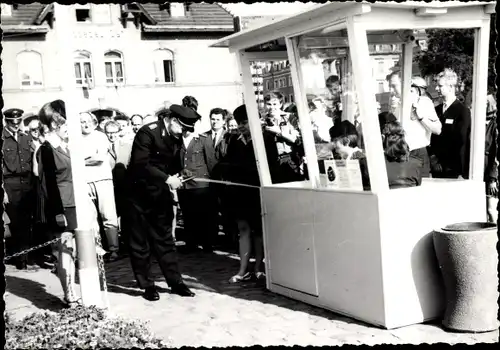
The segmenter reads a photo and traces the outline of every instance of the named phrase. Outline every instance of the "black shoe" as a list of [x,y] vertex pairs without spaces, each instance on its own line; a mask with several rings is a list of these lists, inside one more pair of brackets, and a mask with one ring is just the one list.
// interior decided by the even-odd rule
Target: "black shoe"
[[27,262],[25,261],[18,261],[16,264],[16,268],[19,270],[27,270]]
[[189,254],[197,252],[199,250],[197,246],[196,245],[188,244],[190,245],[186,245],[177,247],[177,251],[180,253],[185,254]]
[[194,297],[195,295],[183,282],[179,282],[175,284],[174,284],[170,287],[173,294],[175,294],[179,295],[183,297]]
[[157,291],[155,287],[150,287],[146,288],[144,293],[143,296],[146,300],[151,301],[158,301],[160,297],[159,298],[159,294]]
[[206,253],[213,253],[214,251],[214,250],[213,246],[209,245],[205,246],[203,246],[203,251]]

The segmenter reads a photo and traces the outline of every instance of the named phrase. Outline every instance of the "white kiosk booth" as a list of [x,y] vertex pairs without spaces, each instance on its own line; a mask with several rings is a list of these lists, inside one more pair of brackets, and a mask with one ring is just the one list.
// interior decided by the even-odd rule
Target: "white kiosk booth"
[[[227,47],[238,55],[243,80],[246,106],[260,175],[267,278],[267,288],[274,292],[375,325],[390,329],[418,323],[441,317],[444,309],[444,293],[432,243],[432,230],[451,223],[471,221],[486,221],[485,190],[483,180],[490,14],[494,12],[494,4],[481,2],[410,2],[386,3],[333,2],[320,5],[306,12],[253,29],[240,32],[220,40],[212,47]],[[376,67],[372,67],[374,47],[388,47],[399,54],[402,71],[402,114],[410,113],[410,84],[414,46],[414,35],[419,29],[474,28],[475,35],[470,174],[469,180],[452,179],[448,180],[425,178],[419,187],[390,190],[379,126],[376,95],[384,92],[382,84],[376,81]],[[348,185],[330,186],[321,171],[308,106],[312,94],[328,100],[325,81],[328,74],[338,74],[341,83],[342,119],[362,121],[363,138],[371,187],[369,191]],[[277,184],[272,183],[263,140],[261,123],[252,73],[257,62],[266,63],[275,69],[263,70],[264,90],[292,89],[288,99],[296,104],[307,167],[307,180]],[[287,71],[291,77],[292,87],[282,78]]]

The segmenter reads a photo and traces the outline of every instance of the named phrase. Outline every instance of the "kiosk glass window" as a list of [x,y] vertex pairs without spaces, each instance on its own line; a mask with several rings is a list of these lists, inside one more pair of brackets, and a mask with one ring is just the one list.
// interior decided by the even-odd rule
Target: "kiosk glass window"
[[[246,50],[250,54],[264,57],[250,62],[250,70],[253,74],[252,78],[259,78],[259,81],[273,81],[272,91],[267,84],[262,86],[263,98],[263,104],[259,106],[258,99],[254,100],[259,110],[260,126],[263,138],[265,151],[268,163],[269,174],[273,185],[281,184],[294,187],[300,187],[307,183],[307,171],[305,167],[304,151],[301,141],[301,134],[296,105],[288,98],[295,93],[293,87],[286,84],[291,74],[284,37]],[[246,103],[253,103],[248,100]]]
[[[390,188],[400,188],[392,183],[403,171],[410,174],[410,182],[426,183],[430,178],[453,179],[467,179],[469,175],[471,132],[471,102],[466,98],[472,87],[472,78],[474,34],[472,29],[445,29],[420,31],[408,29],[381,31],[377,30],[367,31],[370,55],[374,63],[374,74],[371,81],[376,85],[383,83],[387,84],[385,90],[376,92],[376,97],[379,107],[379,120],[384,140],[383,144],[385,152]],[[407,147],[409,151],[408,161],[401,163],[399,158],[390,154],[391,147],[396,147],[396,142],[400,142],[398,148]],[[445,47],[450,41],[437,38],[451,36],[463,38],[463,48]],[[428,35],[437,39],[433,42],[435,46],[425,50],[417,42]],[[450,106],[442,107],[446,100]],[[468,56],[466,46],[471,50]],[[395,165],[396,160],[401,164]]]
[[262,86],[263,98],[263,104],[259,106],[259,112],[270,175],[273,184],[283,184],[306,181],[306,170],[304,166],[304,154],[301,142],[301,134],[296,107],[293,101],[293,87],[286,84],[290,75],[290,67],[286,62],[286,52],[284,52],[283,60],[257,61],[251,62],[250,66],[270,68],[261,70],[260,80],[265,81],[274,75],[279,74],[279,78],[275,80],[274,89],[270,89],[268,85]]
[[366,191],[370,189],[370,183],[363,139],[362,120],[358,106],[358,100],[349,48],[349,40],[346,29],[334,31],[320,30],[297,37],[297,41],[300,64],[299,72],[309,112],[308,119],[312,125],[313,134],[320,175],[320,187],[325,189],[359,191]]

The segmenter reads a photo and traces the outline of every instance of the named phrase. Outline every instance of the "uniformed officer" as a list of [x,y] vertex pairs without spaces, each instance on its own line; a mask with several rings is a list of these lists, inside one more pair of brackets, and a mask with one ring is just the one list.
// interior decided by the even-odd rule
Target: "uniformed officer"
[[[32,160],[33,154],[31,146],[31,137],[20,130],[22,120],[23,110],[15,108],[4,111],[5,127],[3,133],[4,141],[2,149],[4,154],[3,161],[4,186],[8,201],[5,209],[11,221],[10,228],[12,235],[6,242],[6,253],[9,255],[22,251],[30,247],[31,235],[31,224],[34,204],[32,174]],[[22,255],[15,262],[18,269],[27,269],[27,255]]]
[[147,300],[154,301],[159,299],[159,295],[155,287],[154,280],[151,275],[151,249],[155,253],[156,257],[167,283],[173,293],[183,296],[190,297],[195,295],[184,283],[178,268],[175,245],[172,233],[173,207],[172,191],[182,186],[180,151],[182,144],[182,133],[184,129],[193,129],[195,123],[200,117],[196,112],[189,108],[176,105],[172,105],[169,113],[163,119],[147,124],[137,131],[132,148],[131,157],[127,173],[127,180],[129,184],[129,197],[126,202],[122,225],[125,232],[125,236],[129,238],[131,263],[139,288],[144,289],[144,296]]

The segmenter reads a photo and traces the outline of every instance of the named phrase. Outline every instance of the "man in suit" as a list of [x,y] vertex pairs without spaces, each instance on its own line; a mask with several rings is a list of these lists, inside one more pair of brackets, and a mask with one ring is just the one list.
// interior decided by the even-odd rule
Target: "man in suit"
[[[212,251],[213,244],[218,232],[218,223],[217,221],[218,213],[216,208],[217,204],[215,193],[208,183],[199,182],[192,180],[187,182],[177,191],[180,205],[183,215],[186,246],[186,251],[195,251],[198,245],[202,245],[203,249],[208,252]],[[213,140],[205,134],[197,134],[193,128],[185,127],[182,137],[183,141],[180,153],[181,164],[184,171],[198,178],[209,178],[215,165],[216,161],[214,150]]]
[[459,178],[468,179],[469,175],[470,145],[471,121],[470,110],[456,98],[456,87],[458,82],[458,78],[456,73],[450,69],[446,69],[437,76],[437,84],[436,89],[443,102],[436,107],[436,112],[442,125],[442,131],[440,135],[432,135],[429,151],[432,172],[432,176],[436,178]]
[[179,188],[182,184],[180,151],[182,147],[182,133],[185,128],[193,128],[196,121],[200,116],[191,109],[177,105],[171,105],[169,114],[164,119],[144,125],[137,133],[132,148],[132,152],[127,174],[127,182],[129,190],[122,226],[129,238],[131,263],[139,288],[144,289],[144,296],[147,300],[156,301],[159,297],[151,273],[151,254],[153,250],[167,283],[173,293],[187,297],[195,295],[184,283],[178,267],[175,245],[172,233],[173,207],[173,199],[171,191]]
[[[5,207],[7,214],[11,221],[10,225],[11,237],[6,240],[6,254],[9,255],[22,251],[30,247],[31,243],[31,228],[34,205],[33,190],[34,183],[32,176],[33,163],[32,165],[33,153],[31,145],[31,137],[20,131],[22,120],[23,110],[15,108],[4,111],[5,123],[5,127],[3,131],[4,140],[2,149],[3,151],[3,175],[5,194],[8,199],[8,203]],[[15,262],[17,269],[27,269],[27,255],[21,255]]]
[[132,131],[134,134],[137,133],[137,132],[143,124],[143,118],[142,116],[138,114],[133,114],[130,120],[131,121]]
[[225,119],[224,117],[225,111],[220,108],[215,108],[210,111],[211,130],[205,134],[210,140],[217,155],[217,150],[219,146],[220,148],[221,143],[224,139],[224,135],[226,134],[226,130],[224,130],[224,123]]
[[114,122],[115,121],[119,124],[120,128],[119,134],[120,138],[130,142],[133,142],[134,136],[135,138],[135,133],[132,131],[130,118],[129,117],[125,115],[119,114],[114,118]]
[[123,212],[123,208],[127,187],[125,182],[126,170],[129,163],[131,154],[133,139],[120,137],[120,124],[116,121],[110,121],[105,126],[105,132],[109,142],[108,156],[110,165],[112,172],[117,216],[121,219]]

